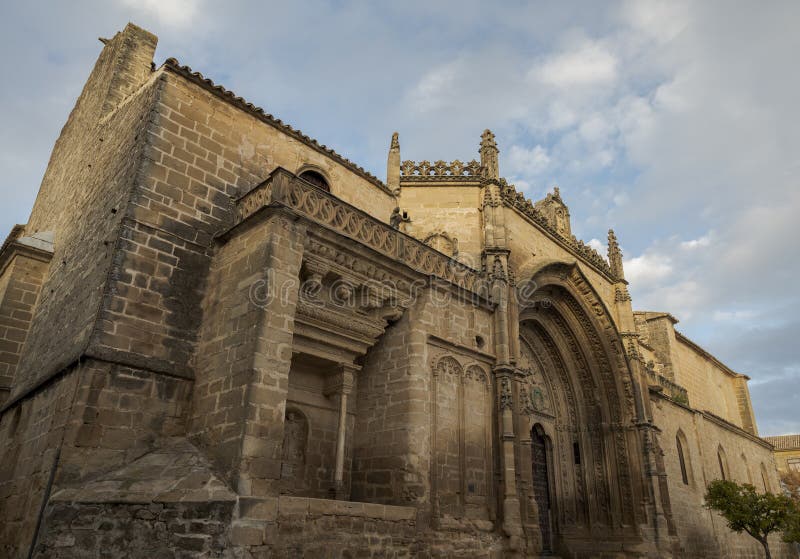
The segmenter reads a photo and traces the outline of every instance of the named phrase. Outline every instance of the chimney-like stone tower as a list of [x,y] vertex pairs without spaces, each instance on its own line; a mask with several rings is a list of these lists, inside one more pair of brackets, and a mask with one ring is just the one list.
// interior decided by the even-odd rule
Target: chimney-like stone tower
[[400,149],[398,132],[394,132],[392,136],[387,162],[387,185],[392,192],[396,192],[400,187]]
[[480,155],[481,165],[485,168],[486,177],[492,179],[500,179],[499,169],[498,156],[499,151],[497,147],[494,134],[487,128],[481,136]]

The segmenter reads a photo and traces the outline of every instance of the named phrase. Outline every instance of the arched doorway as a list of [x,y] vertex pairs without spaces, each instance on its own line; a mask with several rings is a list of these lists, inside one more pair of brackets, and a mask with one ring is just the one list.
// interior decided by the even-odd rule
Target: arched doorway
[[532,529],[536,523],[541,530],[543,550],[564,554],[596,551],[597,539],[601,534],[617,541],[641,542],[641,537],[636,528],[639,519],[644,518],[640,460],[641,450],[638,433],[634,429],[636,414],[632,373],[627,364],[621,339],[605,306],[579,271],[568,264],[542,269],[532,276],[537,288],[528,299],[520,301],[519,322],[518,369],[520,373],[520,432],[530,432],[530,465],[521,465],[529,473],[527,497],[536,504],[538,515],[525,513]]
[[534,499],[537,505],[539,517],[539,525],[541,532],[543,552],[552,552],[551,495],[549,476],[548,440],[541,425],[537,424],[531,430],[532,484]]

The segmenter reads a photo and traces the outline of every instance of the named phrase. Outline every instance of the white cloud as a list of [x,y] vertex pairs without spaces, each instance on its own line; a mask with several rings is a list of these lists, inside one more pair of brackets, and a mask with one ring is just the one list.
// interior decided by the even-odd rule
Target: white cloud
[[158,22],[168,26],[181,27],[191,24],[199,12],[200,4],[200,0],[121,0],[122,5],[137,11],[146,16],[154,17]]
[[546,59],[532,70],[532,75],[542,82],[556,87],[563,88],[575,86],[595,86],[613,82],[617,76],[617,58],[602,46],[596,43],[590,43],[576,50],[559,54]]
[[711,243],[710,234],[698,238],[686,241],[681,242],[680,245],[681,248],[687,250],[691,250],[708,247]]
[[543,146],[537,145],[530,149],[517,145],[512,145],[508,151],[508,155],[503,160],[503,165],[504,171],[513,176],[527,176],[540,174],[549,166],[551,159],[546,150]]
[[646,288],[671,275],[673,271],[671,258],[663,254],[651,253],[647,253],[630,259],[624,264],[626,277],[631,284],[639,288]]
[[628,0],[623,5],[622,11],[624,19],[633,27],[662,43],[672,40],[690,24],[690,15],[687,3],[674,0]]
[[459,60],[431,70],[422,77],[410,93],[411,105],[420,112],[432,111],[444,105],[454,89],[454,85],[462,66]]
[[603,243],[603,242],[596,238],[592,238],[586,243],[601,255],[604,256],[607,254],[607,245]]

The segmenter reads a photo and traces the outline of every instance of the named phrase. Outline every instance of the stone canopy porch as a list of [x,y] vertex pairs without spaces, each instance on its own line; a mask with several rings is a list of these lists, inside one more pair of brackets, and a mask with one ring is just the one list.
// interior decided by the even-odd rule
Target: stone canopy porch
[[[435,283],[438,289],[487,308],[491,307],[481,275],[279,167],[267,180],[236,202],[236,223],[219,238],[219,247],[210,275],[205,324],[197,358],[197,390],[207,395],[216,388],[217,416],[222,419],[219,403],[230,397],[222,425],[201,411],[193,417],[189,435],[210,453],[213,462],[224,471],[240,496],[270,499],[284,494],[292,497],[350,499],[358,396],[365,357],[390,325],[400,320],[418,296]],[[384,473],[357,471],[362,487],[358,498],[389,504],[405,504],[378,490],[363,490],[364,484],[382,484]],[[234,409],[239,402],[231,393],[242,399],[241,413]],[[232,382],[240,383],[234,392]]]

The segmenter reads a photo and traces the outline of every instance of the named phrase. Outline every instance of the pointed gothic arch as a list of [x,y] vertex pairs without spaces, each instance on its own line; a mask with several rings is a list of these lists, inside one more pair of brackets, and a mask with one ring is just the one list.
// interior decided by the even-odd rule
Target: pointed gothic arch
[[676,436],[676,448],[682,481],[686,485],[694,486],[691,456],[688,441],[682,429],[678,429]]
[[726,454],[724,449],[720,443],[717,450],[717,456],[718,464],[720,472],[720,479],[725,480],[729,480],[730,476]]
[[640,460],[640,441],[634,427],[637,416],[636,391],[632,373],[624,354],[622,340],[604,303],[575,264],[556,262],[541,267],[526,278],[528,286],[533,285],[519,301],[521,367],[529,380],[540,375],[552,408],[549,415],[532,404],[526,407],[523,390],[533,391],[533,385],[521,384],[521,407],[531,418],[530,423],[538,421],[554,430],[553,446],[554,512],[553,530],[575,533],[592,526],[601,525],[618,534],[634,534],[633,526],[644,516],[640,505],[644,482]]
[[769,477],[765,465],[762,461],[760,464],[760,471],[762,479],[763,486],[765,492],[771,492],[771,487],[769,481]]

